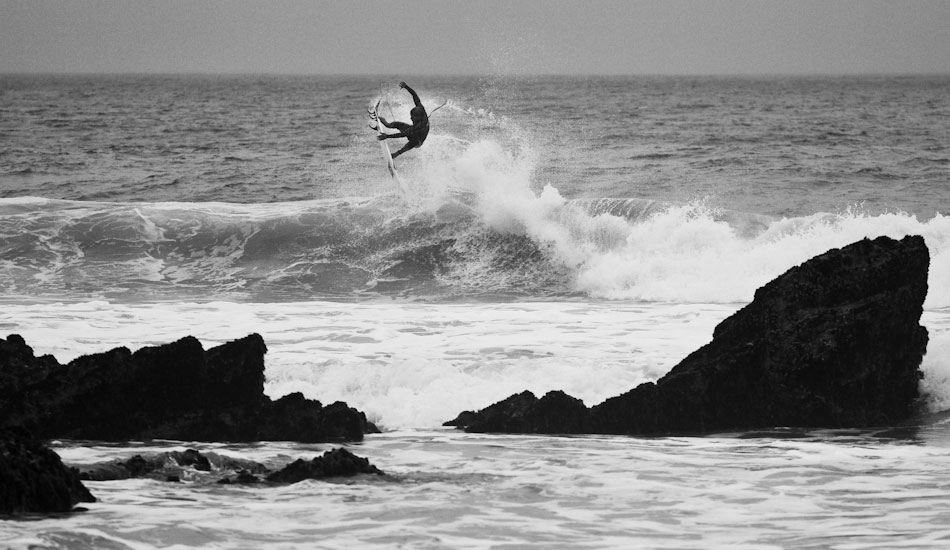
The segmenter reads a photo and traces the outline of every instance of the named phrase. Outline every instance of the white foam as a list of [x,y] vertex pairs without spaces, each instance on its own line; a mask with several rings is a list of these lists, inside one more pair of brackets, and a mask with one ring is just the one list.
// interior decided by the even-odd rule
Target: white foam
[[755,290],[788,269],[830,249],[842,247],[864,238],[873,238],[884,235],[898,239],[911,234],[923,235],[931,254],[928,295],[924,307],[937,308],[950,306],[950,219],[939,216],[924,223],[904,214],[866,215],[858,212],[776,221],[763,233],[751,239],[738,236],[727,223],[715,220],[702,204],[670,208],[630,227],[625,245],[592,256],[579,272],[578,287],[592,295],[617,299],[666,300],[686,302],[731,302],[751,300]]
[[919,387],[927,408],[931,412],[950,410],[950,309],[944,309],[938,312],[925,312],[922,318],[922,324],[928,328],[929,340],[927,347],[927,351],[920,368],[924,376]]

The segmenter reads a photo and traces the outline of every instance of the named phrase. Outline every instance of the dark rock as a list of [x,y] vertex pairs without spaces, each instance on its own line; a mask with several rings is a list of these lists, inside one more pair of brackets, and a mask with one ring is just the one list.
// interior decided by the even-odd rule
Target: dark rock
[[[18,409],[34,414],[39,414],[40,410],[35,403],[22,399],[23,390],[28,387],[42,380],[53,370],[60,367],[59,363],[51,356],[35,357],[32,348],[26,344],[21,336],[14,334],[5,339],[0,339],[0,412]],[[1,420],[0,424],[7,424]],[[0,419],[4,418],[0,413]]]
[[[463,428],[472,424],[479,420],[479,415],[487,410],[487,408],[480,411],[464,411],[458,415],[455,419],[444,422],[442,426],[450,426]],[[516,396],[512,395],[509,399]]]
[[298,459],[282,469],[267,476],[267,481],[281,483],[294,483],[307,479],[321,479],[333,477],[346,477],[364,474],[383,475],[383,473],[370,463],[368,459],[354,455],[346,449],[338,448],[326,452],[321,456],[308,461]]
[[64,466],[58,455],[35,439],[25,430],[14,428],[0,428],[0,514],[43,513],[61,513],[71,511],[78,502],[96,502],[94,498],[82,484],[75,469]]
[[[45,377],[50,370],[60,365],[50,354],[38,358],[34,356],[33,349],[18,335],[10,335],[6,340],[0,339],[0,362],[4,367],[0,372],[0,388],[6,388],[10,391],[5,393],[14,394],[22,387],[35,382]],[[7,396],[8,395],[0,394],[0,405]]]
[[140,455],[136,455],[128,459],[84,466],[79,473],[81,479],[95,481],[107,481],[143,477],[152,477],[156,479],[160,479],[179,475],[183,469],[190,468],[200,471],[210,472],[212,467],[208,458],[194,449],[158,453],[144,457]]
[[464,428],[468,431],[489,432],[510,432],[519,433],[529,431],[524,429],[524,417],[529,410],[537,404],[538,398],[530,391],[525,391],[519,394],[515,394],[505,399],[477,412],[467,411],[462,413],[455,419],[444,424]]
[[550,391],[541,398],[529,414],[527,420],[529,425],[536,427],[544,433],[582,433],[588,431],[588,409],[581,400],[568,395],[561,391]]
[[476,413],[465,411],[454,420],[443,424],[465,427],[468,431],[489,432],[530,433],[584,433],[587,428],[588,409],[583,402],[560,391],[553,391],[538,399],[531,391],[523,391]]
[[191,336],[169,344],[143,348],[133,353],[124,348],[81,357],[62,367],[50,356],[36,358],[21,337],[14,335],[0,341],[0,425],[21,425],[43,438],[97,439],[110,441],[160,439],[219,441],[291,440],[304,442],[355,441],[377,430],[362,413],[339,402],[326,407],[297,393],[274,402],[263,393],[265,344],[259,335],[254,334],[205,351],[197,340]]
[[306,399],[301,393],[296,392],[284,396],[274,402],[264,412],[259,420],[259,428],[264,440],[289,440],[307,442],[350,441],[353,433],[378,433],[376,427],[367,421],[365,415],[341,402],[337,402],[325,407],[320,402]]
[[384,475],[366,459],[357,456],[344,449],[334,449],[310,461],[298,460],[276,472],[270,470],[260,463],[244,459],[229,457],[211,452],[206,455],[193,449],[182,451],[161,452],[145,455],[136,455],[124,460],[117,460],[106,463],[83,466],[82,471],[75,472],[81,480],[108,481],[144,477],[160,481],[179,482],[184,479],[190,482],[208,484],[253,484],[263,482],[261,476],[266,476],[267,481],[275,483],[292,483],[305,479],[318,479],[349,476],[360,474]]
[[822,254],[792,269],[759,289],[750,303],[715,327],[712,341],[689,355],[656,383],[646,383],[585,411],[564,395],[554,395],[546,405],[532,395],[518,394],[476,413],[465,413],[451,423],[467,430],[530,433],[603,433],[640,435],[745,430],[780,426],[801,427],[857,427],[878,426],[902,421],[912,414],[921,375],[919,368],[928,340],[927,330],[918,324],[927,290],[929,253],[922,237],[910,235],[899,241],[885,237],[862,241]]

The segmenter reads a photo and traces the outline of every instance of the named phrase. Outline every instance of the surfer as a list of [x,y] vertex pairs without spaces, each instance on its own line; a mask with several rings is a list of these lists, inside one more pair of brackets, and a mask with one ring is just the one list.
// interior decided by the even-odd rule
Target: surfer
[[385,127],[400,130],[395,134],[387,134],[381,133],[377,136],[377,140],[406,137],[408,141],[402,148],[392,154],[393,159],[411,149],[421,146],[427,137],[429,130],[429,121],[427,113],[417,93],[404,81],[399,83],[399,87],[409,91],[416,105],[410,110],[411,124],[398,121],[389,122],[381,116],[377,118]]

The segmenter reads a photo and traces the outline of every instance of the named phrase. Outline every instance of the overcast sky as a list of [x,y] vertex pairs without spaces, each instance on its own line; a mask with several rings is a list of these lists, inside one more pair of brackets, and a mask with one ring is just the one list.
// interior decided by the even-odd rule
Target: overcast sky
[[950,0],[603,0],[327,1],[77,0],[0,0],[0,72],[146,72],[420,74],[729,74],[780,73],[950,73]]

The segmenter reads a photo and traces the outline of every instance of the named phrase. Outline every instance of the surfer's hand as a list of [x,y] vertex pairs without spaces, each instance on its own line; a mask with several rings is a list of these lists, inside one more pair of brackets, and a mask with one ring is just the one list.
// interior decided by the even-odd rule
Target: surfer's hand
[[382,141],[388,137],[386,134],[380,134],[376,137],[378,141]]
[[399,87],[403,89],[409,88],[406,82],[405,81],[401,81],[399,84]]

